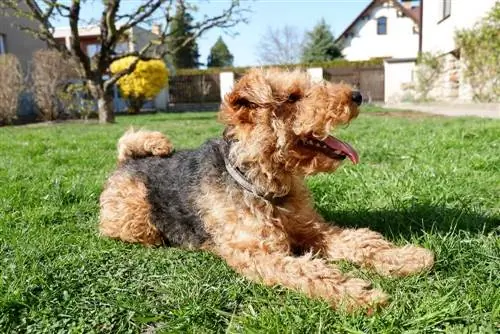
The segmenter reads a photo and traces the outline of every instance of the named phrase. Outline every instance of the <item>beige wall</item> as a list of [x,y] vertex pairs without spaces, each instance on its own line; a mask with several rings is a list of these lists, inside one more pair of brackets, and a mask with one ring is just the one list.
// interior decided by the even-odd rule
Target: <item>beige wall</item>
[[483,17],[484,17],[493,6],[497,0],[478,0],[474,1],[466,0],[451,0],[451,8],[450,15],[444,19],[443,14],[443,6],[442,1],[432,0],[423,0],[423,18],[422,41],[422,51],[440,54],[444,54],[452,51],[456,48],[454,38],[455,32],[459,29],[470,28]]
[[451,0],[450,15],[445,18],[443,8],[443,1],[429,0],[423,0],[422,51],[440,55],[443,61],[443,72],[439,77],[434,87],[429,96],[437,100],[466,102],[472,100],[472,91],[470,86],[466,81],[464,76],[465,64],[461,59],[452,53],[457,47],[455,43],[455,34],[457,30],[471,28],[492,9],[497,0],[478,0],[474,1],[464,0]]
[[26,75],[28,68],[28,64],[30,64],[33,52],[46,47],[45,43],[35,38],[29,34],[22,32],[13,25],[14,23],[18,23],[31,26],[36,28],[36,24],[25,19],[18,18],[11,16],[6,16],[4,11],[0,9],[0,34],[4,35],[4,40],[7,53],[13,54],[18,57]]
[[385,99],[384,103],[397,103],[402,101],[407,93],[405,90],[405,86],[411,84],[414,78],[414,74],[416,59],[408,59],[402,59],[388,60],[384,61],[385,79],[384,78]]

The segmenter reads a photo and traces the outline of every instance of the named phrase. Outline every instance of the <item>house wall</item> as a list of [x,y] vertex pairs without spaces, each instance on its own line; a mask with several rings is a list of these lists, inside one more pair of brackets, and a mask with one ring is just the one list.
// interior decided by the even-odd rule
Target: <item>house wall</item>
[[455,42],[455,34],[457,30],[471,28],[487,14],[498,0],[487,0],[475,1],[472,6],[470,1],[462,0],[451,0],[450,15],[444,18],[443,11],[443,0],[425,0],[423,7],[422,52],[429,52],[442,58],[443,70],[435,84],[435,88],[430,93],[430,97],[436,100],[455,102],[467,102],[472,100],[473,96],[471,87],[464,78],[465,64],[458,53],[451,53],[457,49]]
[[[31,62],[33,52],[37,50],[45,48],[46,44],[27,33],[22,32],[12,24],[20,24],[36,28],[37,24],[29,20],[12,16],[4,16],[3,11],[0,14],[0,32],[4,37],[6,53],[14,54],[19,60],[23,69],[24,73],[27,73],[29,65]],[[20,3],[20,7],[24,5]]]
[[384,83],[385,94],[384,101],[386,103],[395,103],[400,102],[406,98],[404,97],[408,94],[406,89],[413,82],[416,60],[415,58],[407,58],[409,59],[387,60],[384,63],[385,78]]
[[148,43],[152,40],[154,40],[158,38],[159,37],[150,31],[137,26],[133,28],[132,29],[132,33],[131,48],[129,48],[133,51],[139,51]]
[[[351,61],[362,60],[367,60],[371,58],[384,58],[388,57],[397,58],[405,58],[416,57],[418,52],[419,34],[413,32],[415,23],[410,17],[397,17],[398,9],[389,3],[383,3],[373,8],[369,14],[369,20],[360,19],[350,32],[354,33],[354,37],[350,37],[344,40],[343,44],[344,46],[343,53],[346,59]],[[387,35],[377,35],[377,18],[387,16]]]
[[422,51],[440,54],[448,53],[456,49],[454,38],[455,31],[458,29],[470,28],[489,11],[497,0],[477,0],[472,2],[468,0],[451,0],[451,13],[449,17],[443,19],[443,0],[425,0],[423,3],[423,17],[422,40]]
[[[91,56],[99,50],[100,44],[99,40],[100,36],[100,30],[99,26],[89,26],[85,27],[80,27],[79,30],[80,44],[83,51],[87,54],[90,52]],[[54,36],[57,42],[65,45],[70,49],[71,35],[71,31],[69,27],[59,27],[55,29]],[[134,46],[131,39],[130,42],[126,41],[122,43],[118,43],[116,47],[116,52],[133,51]]]

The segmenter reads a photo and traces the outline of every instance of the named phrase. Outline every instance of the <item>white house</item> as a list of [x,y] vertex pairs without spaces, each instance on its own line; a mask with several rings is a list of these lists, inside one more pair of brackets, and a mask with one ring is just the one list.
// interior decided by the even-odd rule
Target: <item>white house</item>
[[469,101],[472,97],[471,91],[464,79],[462,70],[464,65],[461,60],[460,50],[457,49],[454,38],[456,30],[471,28],[492,9],[494,5],[498,0],[478,0],[473,2],[466,0],[422,0],[423,15],[421,41],[421,52],[429,52],[435,55],[443,57],[444,65],[444,73],[437,84],[439,88],[433,91],[433,98],[440,100],[450,100]]
[[[419,44],[419,52],[427,52],[442,58],[443,64],[443,71],[435,83],[435,87],[430,93],[430,97],[436,100],[460,102],[472,101],[472,92],[463,75],[464,63],[460,51],[455,43],[455,34],[457,30],[471,28],[492,9],[497,0],[478,0],[473,2],[465,0],[421,0],[421,30]],[[408,93],[404,88],[414,82],[416,66],[415,59],[408,58],[404,59],[388,59],[384,61],[385,73],[385,103],[400,102]]]
[[339,37],[336,42],[343,48],[343,54],[346,59],[352,61],[366,60],[374,58],[413,58],[417,56],[419,47],[419,35],[420,13],[419,1],[407,0],[398,1],[394,0],[373,0],[368,5],[354,20]]

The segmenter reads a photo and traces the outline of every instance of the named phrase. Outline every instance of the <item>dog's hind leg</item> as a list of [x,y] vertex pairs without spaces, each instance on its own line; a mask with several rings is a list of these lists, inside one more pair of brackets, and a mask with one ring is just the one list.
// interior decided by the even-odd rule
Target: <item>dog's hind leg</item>
[[131,128],[118,140],[118,161],[120,165],[127,160],[133,158],[138,158],[150,156],[168,156],[173,150],[173,146],[167,137],[160,132],[154,131],[147,131],[143,130],[135,131]]
[[151,222],[151,206],[147,199],[147,190],[145,184],[139,179],[130,175],[123,171],[118,171],[109,178],[106,184],[105,188],[100,197],[100,222],[99,229],[101,234],[111,238],[120,239],[125,242],[140,243],[150,245],[158,245],[162,244],[162,238],[161,234]]

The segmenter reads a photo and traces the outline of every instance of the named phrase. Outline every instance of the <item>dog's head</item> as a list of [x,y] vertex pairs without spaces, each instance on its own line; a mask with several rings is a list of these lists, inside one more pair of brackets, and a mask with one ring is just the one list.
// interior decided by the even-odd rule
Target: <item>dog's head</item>
[[308,74],[301,71],[286,71],[275,69],[255,69],[250,71],[236,83],[231,93],[227,94],[224,100],[220,114],[220,119],[226,126],[226,135],[238,143],[237,161],[241,164],[257,163],[264,169],[279,169],[284,172],[296,174],[310,174],[334,170],[346,157],[354,163],[358,163],[358,155],[350,145],[330,135],[330,131],[336,126],[347,123],[358,115],[358,107],[361,103],[361,95],[345,84],[333,84],[325,81],[312,82]]

